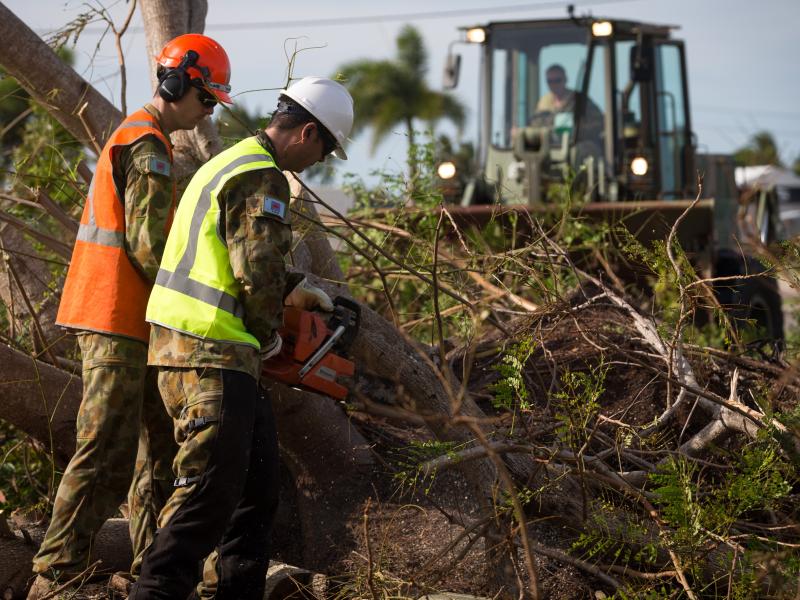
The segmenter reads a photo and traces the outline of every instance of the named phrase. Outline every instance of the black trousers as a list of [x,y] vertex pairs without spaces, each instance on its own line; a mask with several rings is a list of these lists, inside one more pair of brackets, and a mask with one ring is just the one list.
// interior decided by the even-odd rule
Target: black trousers
[[[176,435],[181,446],[176,461],[177,477],[200,477],[189,485],[178,487],[165,508],[168,520],[156,533],[153,543],[145,553],[140,576],[128,598],[137,600],[185,600],[192,592],[198,580],[198,564],[215,549],[218,553],[216,598],[220,600],[262,600],[269,559],[269,534],[278,504],[279,468],[278,446],[274,420],[269,399],[261,394],[254,379],[246,374],[230,370],[162,369],[159,379],[160,388],[168,386],[165,402],[175,421]],[[212,421],[200,434],[186,434],[186,424],[199,416],[211,417]],[[197,461],[191,458],[200,455],[206,463],[201,473],[192,475]],[[176,400],[170,405],[170,393]]]

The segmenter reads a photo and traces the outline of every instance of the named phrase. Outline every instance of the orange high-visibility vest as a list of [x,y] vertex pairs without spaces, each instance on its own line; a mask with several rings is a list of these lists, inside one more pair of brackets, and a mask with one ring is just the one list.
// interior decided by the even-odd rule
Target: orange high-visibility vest
[[[172,161],[172,149],[155,118],[143,108],[126,118],[106,143],[99,158],[84,208],[56,320],[57,324],[69,328],[121,335],[147,342],[149,338],[149,325],[145,320],[146,308],[152,285],[147,279],[130,261],[125,250],[125,208],[124,190],[117,190],[113,176],[112,155],[147,135],[154,135],[163,142]],[[170,166],[156,160],[155,168],[169,172]],[[175,206],[175,188],[173,182],[173,207],[166,226],[170,225]]]

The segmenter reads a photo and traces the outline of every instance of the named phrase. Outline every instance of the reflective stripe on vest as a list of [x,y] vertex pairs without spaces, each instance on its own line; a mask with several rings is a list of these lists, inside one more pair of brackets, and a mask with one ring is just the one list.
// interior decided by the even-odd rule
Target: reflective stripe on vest
[[132,145],[145,136],[153,135],[161,141],[172,159],[171,146],[154,117],[143,109],[131,115],[113,132],[99,157],[82,215],[56,321],[60,325],[74,329],[116,334],[147,342],[149,338],[149,327],[144,318],[151,284],[131,262],[125,250],[125,227],[124,190],[119,190],[114,179],[112,156],[118,148]]
[[[80,223],[76,239],[81,241],[119,248],[124,248],[124,231],[105,229],[97,226],[95,221],[93,192],[96,179],[94,176],[91,181],[85,209],[88,213],[88,223]],[[154,119],[149,120],[127,120],[122,123],[115,133],[129,129],[141,128],[152,129],[154,125]],[[124,192],[120,195],[120,190],[116,190],[116,194],[119,200],[124,204]],[[168,148],[170,147],[163,135],[161,135],[162,140]]]
[[253,136],[242,141],[218,155],[198,170],[181,198],[171,232],[168,238],[159,272],[147,308],[147,321],[200,338],[224,342],[244,344],[260,349],[259,342],[247,330],[244,324],[244,309],[239,299],[242,290],[232,271],[227,246],[217,233],[220,209],[217,195],[230,179],[247,172],[276,167],[272,158]]

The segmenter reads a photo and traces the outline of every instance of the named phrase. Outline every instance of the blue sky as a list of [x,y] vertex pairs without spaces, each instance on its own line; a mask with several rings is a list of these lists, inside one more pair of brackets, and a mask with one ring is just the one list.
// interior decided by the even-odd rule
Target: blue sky
[[[686,41],[693,123],[701,151],[729,152],[744,144],[754,131],[766,129],[775,134],[783,160],[789,164],[800,155],[800,0],[609,0],[606,4],[594,0],[589,4],[576,3],[576,12],[678,25],[677,37]],[[342,63],[363,57],[386,58],[394,56],[396,35],[406,22],[418,26],[430,53],[429,85],[441,90],[441,75],[448,44],[457,38],[457,27],[496,20],[564,17],[567,3],[513,0],[456,0],[385,2],[361,0],[306,0],[294,3],[248,0],[209,0],[206,33],[220,42],[228,51],[233,67],[232,84],[238,100],[251,110],[271,111],[278,92],[266,88],[280,88],[285,81],[287,62],[284,50],[295,42],[308,49],[299,55],[294,75],[332,75]],[[92,60],[101,35],[95,30],[84,33],[77,45],[77,69],[119,106],[119,82],[116,56],[112,38],[104,39]],[[349,162],[337,164],[337,171],[365,175],[373,169],[402,170],[406,145],[401,129],[369,155],[369,131],[353,140],[348,146]],[[85,10],[85,1],[45,0],[4,0],[5,4],[40,35],[60,27]],[[128,106],[141,105],[150,98],[149,68],[145,54],[144,34],[139,27],[127,34],[123,43],[128,71]],[[460,46],[463,55],[462,80],[455,93],[469,109],[464,138],[474,140],[477,103],[477,49]],[[105,5],[120,24],[128,7],[122,0]],[[328,19],[363,19],[359,21],[327,26],[317,21]],[[372,20],[363,17],[403,14],[411,18]],[[252,25],[266,22],[287,24],[269,27]],[[138,10],[132,26],[142,25]],[[442,13],[462,10],[460,15]]]

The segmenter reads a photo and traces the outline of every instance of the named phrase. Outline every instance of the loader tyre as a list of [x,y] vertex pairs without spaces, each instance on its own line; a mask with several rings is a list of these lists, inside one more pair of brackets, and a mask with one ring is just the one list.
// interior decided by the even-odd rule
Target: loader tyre
[[784,338],[782,304],[776,280],[765,276],[743,280],[738,295],[739,311],[741,322],[750,322],[770,340],[775,341],[782,341]]

